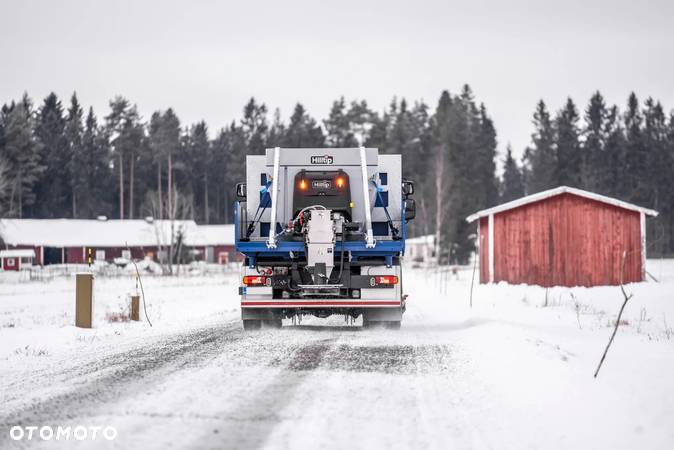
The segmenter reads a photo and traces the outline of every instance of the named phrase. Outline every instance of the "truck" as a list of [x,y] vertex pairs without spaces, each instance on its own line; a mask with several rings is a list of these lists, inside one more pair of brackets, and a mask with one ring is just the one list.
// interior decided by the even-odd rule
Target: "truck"
[[276,148],[267,148],[264,155],[246,155],[245,182],[237,183],[234,209],[236,250],[243,255],[239,290],[243,328],[251,331],[263,327],[280,328],[284,319],[300,320],[307,315],[324,318],[334,315],[342,315],[353,323],[362,315],[362,327],[400,328],[407,298],[402,289],[402,261],[405,249],[406,223],[415,218],[414,182],[402,179],[402,155],[380,153],[377,148]]

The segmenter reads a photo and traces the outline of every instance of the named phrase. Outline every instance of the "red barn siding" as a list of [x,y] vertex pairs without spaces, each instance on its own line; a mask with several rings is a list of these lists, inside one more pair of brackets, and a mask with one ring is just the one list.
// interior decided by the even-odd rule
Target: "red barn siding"
[[65,255],[66,263],[71,264],[82,264],[86,263],[86,258],[84,253],[86,250],[81,247],[67,247],[65,250]]
[[[624,282],[642,281],[641,236],[640,213],[571,194],[563,194],[494,214],[494,282],[524,283],[545,286],[574,286],[615,285],[620,283],[620,265],[622,252],[627,251]],[[485,241],[486,245],[481,245],[481,281],[488,278],[489,263],[487,254],[483,255],[488,249],[487,218],[482,218],[480,224],[480,239]]]
[[[215,262],[221,262],[219,261],[225,262],[224,259],[227,259],[227,262],[233,262],[238,260],[234,245],[219,245],[214,247],[214,252]],[[224,255],[227,254],[226,258]]]

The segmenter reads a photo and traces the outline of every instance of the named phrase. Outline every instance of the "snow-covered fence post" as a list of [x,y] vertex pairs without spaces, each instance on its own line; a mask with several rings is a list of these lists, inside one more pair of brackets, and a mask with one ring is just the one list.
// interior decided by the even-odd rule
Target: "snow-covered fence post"
[[[146,303],[142,281],[138,267],[135,261],[132,256],[131,262],[134,266],[136,274],[136,278],[137,282],[140,286],[141,294],[142,294],[144,314],[151,328],[152,324],[148,316],[147,312]],[[126,246],[130,253],[132,255],[131,250],[127,241]],[[137,289],[136,294],[137,296]]]

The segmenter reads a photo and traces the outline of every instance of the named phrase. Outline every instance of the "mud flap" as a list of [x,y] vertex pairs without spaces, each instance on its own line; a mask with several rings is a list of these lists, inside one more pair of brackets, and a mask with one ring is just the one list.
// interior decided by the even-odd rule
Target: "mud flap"
[[274,314],[271,309],[259,308],[241,308],[241,316],[242,320],[249,320],[253,319],[262,320],[271,320],[280,317]]
[[402,308],[366,308],[363,312],[363,319],[368,322],[377,322],[384,321],[382,322],[398,321],[402,321]]

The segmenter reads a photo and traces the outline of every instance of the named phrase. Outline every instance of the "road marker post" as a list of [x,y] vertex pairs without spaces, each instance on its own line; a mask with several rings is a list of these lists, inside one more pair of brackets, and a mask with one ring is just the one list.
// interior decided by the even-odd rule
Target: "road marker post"
[[94,278],[92,273],[76,273],[76,308],[75,325],[80,328],[92,328],[93,322],[93,282]]
[[140,296],[136,294],[131,296],[131,298],[130,319],[133,321],[140,321],[140,316],[139,312],[140,306]]

